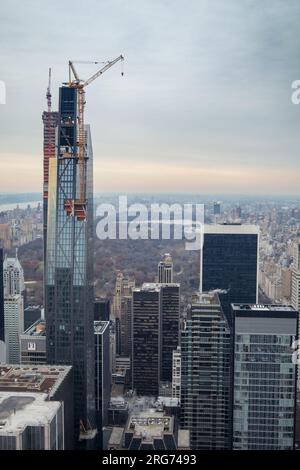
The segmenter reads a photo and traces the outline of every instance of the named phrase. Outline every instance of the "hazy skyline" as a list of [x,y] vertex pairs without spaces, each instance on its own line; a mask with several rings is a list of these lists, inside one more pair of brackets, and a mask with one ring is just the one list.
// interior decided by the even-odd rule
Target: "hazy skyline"
[[[46,2],[30,0],[25,2],[12,1],[0,5],[0,35],[2,58],[0,68],[0,79],[5,81],[7,89],[7,105],[0,105],[1,166],[0,191],[42,191],[42,112],[46,107],[45,95],[48,76],[48,66],[52,67],[53,110],[57,109],[58,86],[68,78],[67,60],[101,60],[112,59],[121,53],[125,56],[124,77],[120,77],[120,66],[115,66],[87,88],[86,122],[90,123],[93,141],[95,190],[113,192],[175,192],[271,194],[299,194],[299,141],[300,107],[291,103],[291,82],[300,78],[299,36],[300,4],[298,0],[245,0],[159,1],[131,0]],[[95,66],[77,65],[83,79],[96,70]]]

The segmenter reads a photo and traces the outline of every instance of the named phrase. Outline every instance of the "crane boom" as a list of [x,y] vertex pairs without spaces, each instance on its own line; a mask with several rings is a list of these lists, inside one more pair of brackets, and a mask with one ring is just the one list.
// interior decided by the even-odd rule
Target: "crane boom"
[[[86,80],[81,80],[75,68],[74,63],[77,61],[69,61],[69,79],[68,86],[77,89],[77,135],[76,142],[78,150],[76,156],[78,158],[79,172],[79,194],[75,200],[71,200],[69,199],[65,200],[65,209],[69,215],[75,215],[78,220],[85,220],[86,216],[86,148],[84,122],[85,96],[85,88],[96,79],[118,62],[124,60],[123,54],[111,61],[107,61],[104,66],[89,78]],[[78,63],[92,63],[96,64],[101,63],[96,61],[92,62],[84,61]],[[72,73],[74,78],[72,80]]]
[[85,87],[87,86],[100,76],[106,71],[114,65],[119,61],[121,60],[122,62],[124,59],[124,58],[121,54],[120,56],[112,61],[110,61],[102,68],[93,75],[88,79],[84,82],[82,86]]

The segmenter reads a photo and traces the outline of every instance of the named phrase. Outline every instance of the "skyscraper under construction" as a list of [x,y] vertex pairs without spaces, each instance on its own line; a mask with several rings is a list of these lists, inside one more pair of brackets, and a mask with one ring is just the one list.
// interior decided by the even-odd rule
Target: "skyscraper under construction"
[[57,137],[57,157],[49,159],[48,208],[46,268],[45,285],[45,297],[47,336],[47,362],[51,364],[69,364],[73,366],[74,382],[74,395],[75,441],[89,434],[82,431],[94,428],[94,381],[93,282],[93,251],[91,246],[93,237],[92,160],[92,147],[89,127],[85,125],[85,153],[84,166],[85,206],[82,212],[69,211],[69,205],[78,200],[82,175],[79,171],[79,161],[77,155],[77,89],[63,85],[59,92],[59,119]]
[[[73,63],[69,61],[69,82],[59,88],[59,107],[55,143],[55,154],[44,160],[44,189],[47,188],[47,223],[44,219],[44,233],[46,237],[45,250],[45,303],[47,350],[47,363],[52,364],[73,365],[74,389],[74,443],[76,447],[94,448],[93,441],[97,432],[95,425],[95,376],[94,343],[93,240],[93,175],[92,162],[93,156],[90,129],[84,122],[85,87],[124,57],[120,56],[108,62],[86,81],[80,80]],[[49,85],[47,96],[51,93]],[[45,139],[49,137],[44,130]],[[46,116],[44,122],[47,126]]]

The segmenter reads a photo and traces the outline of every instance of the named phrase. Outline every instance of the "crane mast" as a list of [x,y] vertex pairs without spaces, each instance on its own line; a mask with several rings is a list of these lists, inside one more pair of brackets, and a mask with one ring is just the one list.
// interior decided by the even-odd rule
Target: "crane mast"
[[103,67],[85,81],[80,79],[75,67],[73,63],[92,63],[96,64],[100,62],[75,61],[69,61],[69,79],[68,86],[77,89],[77,137],[76,141],[77,147],[77,153],[79,169],[79,191],[78,198],[75,200],[66,199],[65,204],[65,209],[68,215],[76,216],[78,220],[86,220],[86,143],[84,123],[85,99],[85,88],[109,69],[118,62],[124,60],[123,56],[122,55],[111,61],[107,61]]

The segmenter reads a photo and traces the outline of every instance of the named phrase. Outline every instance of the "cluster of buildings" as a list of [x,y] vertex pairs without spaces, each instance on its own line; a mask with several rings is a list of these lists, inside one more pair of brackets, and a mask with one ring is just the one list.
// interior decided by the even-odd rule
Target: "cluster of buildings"
[[59,91],[59,112],[51,112],[51,103],[44,115],[44,187],[43,195],[44,277],[44,316],[39,308],[24,309],[24,278],[18,257],[1,259],[0,268],[0,449],[47,449],[210,450],[224,449],[243,450],[265,450],[294,449],[296,445],[297,363],[295,356],[299,327],[300,258],[299,244],[295,243],[291,276],[291,302],[259,303],[259,227],[255,224],[242,224],[240,220],[243,216],[240,207],[235,207],[230,224],[223,220],[220,201],[213,204],[213,224],[204,225],[204,245],[200,252],[199,286],[186,304],[174,277],[172,256],[166,253],[158,264],[156,282],[147,282],[137,287],[133,277],[117,273],[115,294],[112,300],[94,297],[93,242],[92,142],[89,126],[82,126],[79,117],[82,90],[75,86],[63,85]]
[[0,239],[4,248],[9,249],[16,248],[39,238],[43,237],[43,215],[40,202],[36,207],[31,207],[29,204],[26,209],[22,209],[17,206],[15,209],[3,210],[0,214]]

